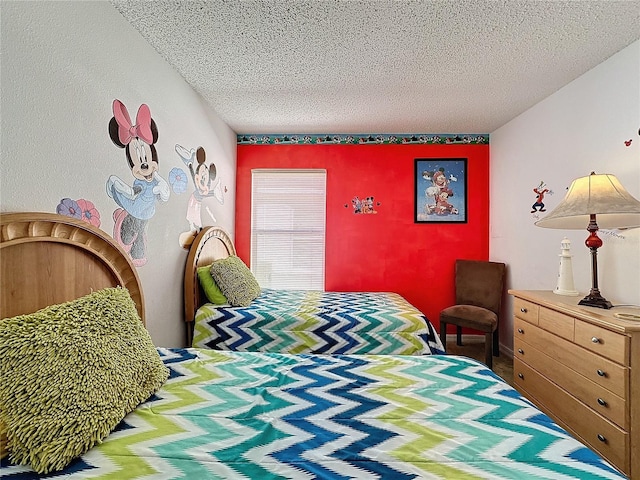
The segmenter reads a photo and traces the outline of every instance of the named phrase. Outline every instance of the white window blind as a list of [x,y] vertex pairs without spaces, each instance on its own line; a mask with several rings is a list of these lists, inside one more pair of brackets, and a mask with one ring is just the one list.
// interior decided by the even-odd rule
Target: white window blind
[[293,170],[253,169],[252,175],[251,270],[261,286],[266,288],[324,290],[326,170],[297,169]]

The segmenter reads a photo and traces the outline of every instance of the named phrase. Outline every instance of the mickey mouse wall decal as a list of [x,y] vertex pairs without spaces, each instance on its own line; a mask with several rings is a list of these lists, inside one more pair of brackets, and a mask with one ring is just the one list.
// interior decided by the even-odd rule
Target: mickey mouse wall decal
[[147,263],[146,246],[147,223],[155,215],[156,201],[167,202],[170,195],[170,186],[159,174],[158,157],[155,145],[158,138],[158,131],[155,121],[151,118],[150,109],[145,103],[140,106],[136,118],[136,124],[132,123],[126,106],[117,98],[112,104],[113,116],[109,123],[109,135],[114,144],[124,150],[130,172],[134,179],[132,186],[114,174],[109,177],[106,186],[107,193],[119,207],[113,212],[114,226],[113,238],[128,252],[135,266],[141,266]]
[[[215,197],[222,206],[224,203],[224,194],[220,179],[217,174],[217,170],[215,165],[212,161],[207,167],[206,162],[206,153],[203,147],[188,150],[177,143],[175,147],[176,152],[189,169],[195,188],[189,200],[186,217],[189,223],[190,231],[180,234],[179,242],[182,247],[187,248],[192,243],[195,236],[201,229],[203,225],[201,214],[202,201],[207,197]],[[210,209],[205,206],[206,210],[213,222],[217,221]]]

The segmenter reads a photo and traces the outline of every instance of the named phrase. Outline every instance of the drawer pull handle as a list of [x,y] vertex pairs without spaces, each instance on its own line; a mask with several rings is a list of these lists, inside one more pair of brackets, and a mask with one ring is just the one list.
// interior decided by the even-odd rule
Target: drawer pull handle
[[518,376],[520,379],[524,379],[524,375],[522,373],[518,373]]
[[605,378],[606,374],[603,370],[599,369],[598,368],[597,373],[598,375]]
[[524,334],[524,330],[522,328],[518,328],[518,333],[523,334]]
[[592,337],[591,341],[596,344],[601,342],[600,341],[597,337],[596,337]]
[[520,308],[520,312],[523,313],[527,313],[527,309],[523,307],[524,308]]
[[602,406],[606,406],[607,404],[607,403],[604,399],[600,398],[597,399],[598,404]]
[[597,434],[597,436],[598,440],[604,443],[608,442],[607,441],[605,436],[601,434]]
[[524,354],[524,353],[523,349],[519,348],[521,349],[518,349],[518,353],[523,354]]

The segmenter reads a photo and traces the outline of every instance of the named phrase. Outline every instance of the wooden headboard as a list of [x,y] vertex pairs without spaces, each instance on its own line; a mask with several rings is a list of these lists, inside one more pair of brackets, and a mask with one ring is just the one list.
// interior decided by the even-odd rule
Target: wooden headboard
[[197,267],[210,265],[215,260],[225,258],[231,255],[236,255],[236,250],[229,234],[222,227],[210,226],[202,229],[195,238],[191,246],[187,257],[184,281],[184,290],[185,320],[191,326],[188,334],[192,334],[191,330],[195,317],[198,308],[206,302],[206,298],[199,284],[197,276]]
[[97,290],[108,287],[121,286],[127,289],[136,305],[141,319],[145,322],[143,293],[137,272],[127,253],[105,232],[83,221],[58,214],[25,212],[25,213],[0,213],[0,273],[1,277],[0,299],[0,319],[34,312],[47,306],[73,300]]

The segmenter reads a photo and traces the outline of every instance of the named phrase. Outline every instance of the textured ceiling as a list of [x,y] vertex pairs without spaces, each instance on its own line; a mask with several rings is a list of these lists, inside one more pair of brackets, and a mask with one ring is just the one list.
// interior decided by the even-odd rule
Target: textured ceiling
[[388,0],[223,0],[145,1],[110,0],[115,7],[212,107],[236,133],[457,133],[490,133],[640,37],[640,1],[497,1],[475,0],[428,1]]

